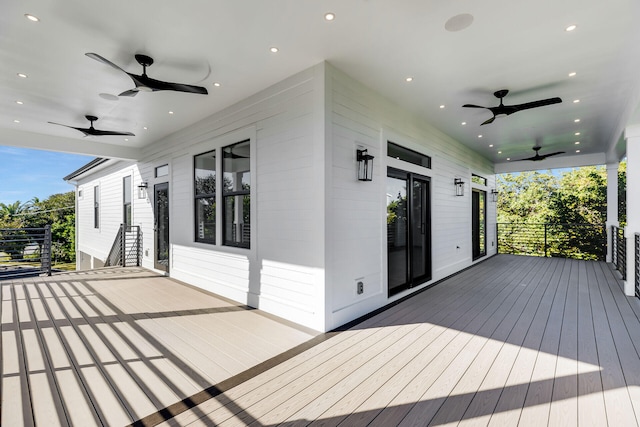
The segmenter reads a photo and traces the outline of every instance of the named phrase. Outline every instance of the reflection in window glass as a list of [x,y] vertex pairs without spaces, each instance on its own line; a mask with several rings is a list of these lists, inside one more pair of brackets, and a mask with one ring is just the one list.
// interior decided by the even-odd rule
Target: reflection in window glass
[[199,242],[211,243],[215,243],[216,213],[216,205],[215,201],[216,191],[216,154],[214,150],[194,157],[195,213],[196,234],[195,240]]
[[250,142],[248,140],[223,148],[223,196],[224,200],[223,239],[225,245],[249,248],[250,244],[250,188],[251,184],[250,165]]

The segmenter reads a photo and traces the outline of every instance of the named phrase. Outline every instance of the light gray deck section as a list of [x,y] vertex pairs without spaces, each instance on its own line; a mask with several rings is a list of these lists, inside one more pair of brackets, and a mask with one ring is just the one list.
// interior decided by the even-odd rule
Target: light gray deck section
[[163,426],[321,426],[423,426],[427,425],[498,426],[636,426],[640,416],[640,299],[624,297],[616,273],[606,263],[500,255],[492,258],[341,333],[166,422]]
[[2,292],[1,319],[1,391],[2,401],[0,424],[4,426],[59,426],[125,425],[173,404],[309,340],[315,333],[277,320],[258,311],[212,296],[140,268],[112,268],[0,282]]

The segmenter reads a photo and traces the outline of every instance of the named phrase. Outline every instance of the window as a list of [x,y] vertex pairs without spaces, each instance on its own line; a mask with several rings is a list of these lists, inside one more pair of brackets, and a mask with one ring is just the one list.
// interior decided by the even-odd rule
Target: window
[[94,186],[94,228],[99,228],[99,186]]
[[223,186],[222,190],[223,202],[223,240],[225,245],[249,248],[250,244],[250,147],[250,141],[247,140],[222,148],[223,160],[222,166],[223,176]]
[[165,165],[159,166],[155,168],[155,178],[167,176],[169,173],[169,167],[166,163]]
[[389,141],[387,143],[387,156],[391,157],[411,163],[427,168],[431,168],[431,157],[412,150],[406,148]]
[[126,227],[130,227],[132,224],[132,195],[131,180],[131,176],[127,176],[123,178],[123,223]]
[[472,174],[472,178],[471,178],[473,183],[485,186],[487,185],[487,179],[478,175]]
[[196,241],[215,244],[216,234],[216,154],[214,150],[194,157],[195,207]]

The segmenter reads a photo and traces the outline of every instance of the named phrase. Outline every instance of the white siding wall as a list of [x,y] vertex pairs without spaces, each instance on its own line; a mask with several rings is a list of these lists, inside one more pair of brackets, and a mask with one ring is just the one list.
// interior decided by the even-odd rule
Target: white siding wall
[[[137,224],[138,220],[137,182],[139,182],[138,166],[131,162],[121,161],[94,173],[89,177],[78,182],[78,190],[82,190],[82,198],[78,198],[77,229],[77,240],[78,250],[95,258],[92,267],[102,266],[114,242],[119,226],[123,221],[123,177],[132,175],[132,185],[133,223]],[[94,186],[99,186],[99,228],[94,228]]]
[[[387,298],[386,235],[386,173],[388,165],[431,177],[432,279],[427,285],[472,264],[471,229],[471,173],[487,178],[488,186],[473,186],[487,191],[488,200],[495,181],[493,166],[490,162],[384,98],[333,67],[328,66],[327,97],[331,110],[331,131],[328,140],[332,153],[331,183],[328,187],[328,251],[331,255],[327,262],[327,292],[330,296],[327,317],[327,328],[331,329],[360,316],[420,288],[404,292],[391,298]],[[388,140],[432,157],[432,169],[425,169],[386,156],[386,144]],[[356,146],[367,148],[369,153],[375,156],[373,182],[359,182],[356,178]],[[495,254],[495,203],[488,202],[487,255]],[[465,182],[465,197],[456,197],[453,182],[457,176]],[[357,280],[364,282],[364,293],[359,296],[356,291]]]
[[[134,182],[134,188],[143,180],[149,183],[149,198],[135,205],[135,223],[143,225],[143,266],[152,269],[154,257],[153,211],[152,206],[154,184],[169,181],[170,215],[170,275],[175,278],[319,330],[324,329],[324,249],[323,245],[324,199],[324,128],[316,125],[322,118],[324,90],[324,65],[320,64],[273,86],[237,104],[147,147],[139,164],[140,175]],[[193,156],[223,147],[246,139],[251,139],[252,210],[251,215],[251,250],[222,246],[219,232],[216,245],[194,242]],[[121,216],[116,212],[122,205],[108,191],[105,203],[116,207],[104,213],[118,219],[114,221],[116,228]],[[121,185],[110,182],[117,174],[94,174],[90,179],[104,181],[104,186]],[[91,208],[88,204],[80,213],[83,231],[91,221]],[[170,176],[161,178],[154,178],[155,167],[165,164],[170,166]],[[82,232],[82,247],[90,246],[91,234]],[[96,249],[109,251],[106,242]],[[95,249],[86,247],[87,252],[94,253]]]

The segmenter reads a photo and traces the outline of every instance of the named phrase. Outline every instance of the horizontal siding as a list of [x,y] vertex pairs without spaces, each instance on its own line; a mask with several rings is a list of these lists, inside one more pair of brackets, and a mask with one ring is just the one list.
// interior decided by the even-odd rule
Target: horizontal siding
[[[328,252],[332,254],[327,269],[332,317],[328,325],[334,327],[388,303],[386,270],[386,166],[405,168],[429,176],[431,192],[432,269],[433,281],[441,278],[472,264],[471,253],[471,173],[480,174],[488,179],[487,191],[494,187],[493,165],[486,159],[429,125],[421,118],[414,116],[338,70],[329,66],[330,76],[327,92],[331,110],[331,184],[329,188]],[[431,156],[433,169],[427,170],[386,157],[386,139]],[[355,152],[357,146],[361,146],[374,156],[373,182],[357,182]],[[492,232],[495,228],[495,204],[488,203],[488,251],[491,251]],[[453,181],[454,177],[461,177],[466,184],[465,197],[455,197]],[[356,282],[359,277],[364,283],[364,294],[356,294]]]
[[[314,209],[322,192],[317,179],[318,165],[325,161],[318,157],[318,145],[322,141],[315,132],[319,108],[317,74],[323,75],[322,65],[303,72],[144,148],[135,187],[142,181],[149,182],[148,197],[134,202],[134,221],[143,227],[143,266],[153,268],[154,248],[153,185],[169,181],[170,215],[170,276],[243,303],[247,303],[318,330],[324,327],[322,289],[324,282],[323,259],[316,254],[324,251],[317,238],[318,223],[324,221],[322,212]],[[230,140],[235,135],[253,135],[252,160],[252,249],[243,249],[194,242],[193,156],[244,139]],[[113,187],[104,193],[104,215],[115,224],[120,222],[119,168],[111,173],[95,175],[90,179],[103,181],[105,187]],[[81,245],[90,254],[108,251],[109,239],[103,239],[99,248],[93,248],[92,235],[80,236]],[[155,166],[170,165],[170,176],[156,179],[154,175]],[[91,205],[81,207],[81,221],[91,221]]]

